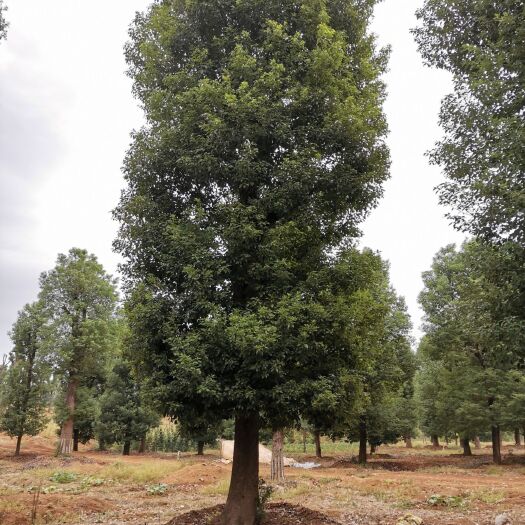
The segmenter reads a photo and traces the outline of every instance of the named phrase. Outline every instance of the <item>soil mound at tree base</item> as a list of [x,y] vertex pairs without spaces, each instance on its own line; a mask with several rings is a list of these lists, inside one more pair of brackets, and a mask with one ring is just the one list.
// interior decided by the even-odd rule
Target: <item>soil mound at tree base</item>
[[[308,525],[340,525],[339,522],[321,513],[306,508],[285,503],[268,504],[264,517],[262,521],[262,525],[297,525],[301,524]],[[224,504],[192,512],[176,517],[169,521],[166,525],[218,525],[221,512],[224,508]]]

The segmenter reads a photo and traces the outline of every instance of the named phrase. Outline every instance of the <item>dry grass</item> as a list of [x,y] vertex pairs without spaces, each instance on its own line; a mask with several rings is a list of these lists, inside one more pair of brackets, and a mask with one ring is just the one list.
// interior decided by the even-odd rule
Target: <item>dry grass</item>
[[184,465],[182,462],[169,462],[161,460],[150,460],[146,462],[130,464],[118,461],[102,468],[96,472],[98,478],[141,484],[158,482],[174,472],[181,469]]

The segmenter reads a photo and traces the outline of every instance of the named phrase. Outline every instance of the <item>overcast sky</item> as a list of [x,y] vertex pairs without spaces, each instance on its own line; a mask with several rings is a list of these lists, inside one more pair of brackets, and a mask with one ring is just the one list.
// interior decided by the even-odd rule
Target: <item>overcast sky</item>
[[[110,247],[117,231],[109,213],[118,201],[122,180],[120,168],[131,130],[141,124],[141,115],[132,97],[122,50],[134,12],[148,6],[149,0],[93,0],[89,2],[74,0],[7,0],[10,25],[7,41],[0,42],[0,355],[11,349],[7,334],[21,306],[37,297],[39,272],[52,268],[57,254],[75,246],[85,248],[97,255],[108,271],[115,273],[119,260]],[[432,188],[441,181],[439,170],[429,166],[424,154],[440,136],[437,118],[440,100],[451,88],[448,75],[423,67],[409,31],[416,23],[414,13],[424,0],[386,0],[377,10],[374,28],[382,44],[390,44],[393,49],[387,82],[389,94],[386,109],[391,131],[389,139],[393,163],[383,200],[364,225],[363,245],[379,250],[391,263],[392,280],[398,292],[406,298],[418,337],[421,315],[416,302],[421,287],[421,272],[428,268],[435,252],[446,243],[462,241],[462,237],[448,225]]]

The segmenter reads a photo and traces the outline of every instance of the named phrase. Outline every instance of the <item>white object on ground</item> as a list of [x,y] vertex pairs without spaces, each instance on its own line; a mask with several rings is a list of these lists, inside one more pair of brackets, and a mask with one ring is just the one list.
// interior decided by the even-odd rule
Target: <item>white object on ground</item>
[[[233,460],[234,440],[220,440],[221,458],[227,460]],[[270,464],[272,456],[271,450],[264,446],[259,443],[259,463]],[[295,460],[291,458],[287,458],[283,458],[284,466],[295,466]]]
[[304,462],[302,463],[296,462],[291,465],[291,466],[295,468],[310,469],[316,468],[321,466],[322,465],[317,463],[311,462]]

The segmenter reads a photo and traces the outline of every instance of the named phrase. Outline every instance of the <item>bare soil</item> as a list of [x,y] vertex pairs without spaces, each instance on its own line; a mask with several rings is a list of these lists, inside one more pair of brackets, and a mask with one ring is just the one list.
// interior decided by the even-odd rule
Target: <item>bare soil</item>
[[[270,504],[267,509],[261,522],[262,525],[296,525],[300,524],[319,525],[338,525],[338,522],[323,514],[306,508],[285,503],[279,504]],[[172,519],[165,525],[219,525],[219,517],[225,505],[218,505],[213,507],[191,512]]]
[[[356,464],[353,449],[321,459],[321,468],[309,470],[285,468],[287,482],[276,486],[265,519],[265,525],[335,525],[394,525],[399,518],[408,513],[421,517],[425,525],[493,525],[495,516],[506,511],[514,525],[525,525],[525,448],[504,447],[505,465],[493,466],[489,449],[476,450],[471,458],[461,457],[459,449],[427,449],[422,446],[409,450],[401,446],[383,446],[365,468]],[[179,460],[175,454],[154,454],[122,456],[115,452],[95,452],[89,444],[69,458],[55,457],[54,435],[25,438],[22,445],[23,453],[19,458],[13,457],[14,441],[0,434],[0,525],[29,525],[34,494],[39,490],[36,525],[163,525],[209,524],[218,515],[226,497],[232,467],[219,462],[218,451],[209,451],[202,457],[184,453]],[[64,483],[53,481],[58,473],[70,473],[73,479]],[[302,461],[316,460],[309,455],[285,453]],[[261,466],[261,477],[269,480],[269,467]]]

